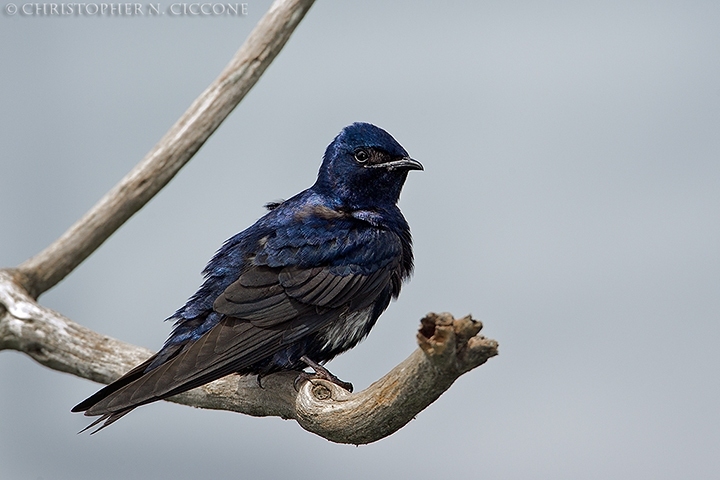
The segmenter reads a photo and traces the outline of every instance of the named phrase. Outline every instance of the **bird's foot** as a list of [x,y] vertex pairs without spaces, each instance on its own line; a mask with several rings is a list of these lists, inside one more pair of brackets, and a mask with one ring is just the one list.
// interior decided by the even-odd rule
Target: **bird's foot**
[[300,360],[313,369],[315,373],[309,373],[302,371],[294,381],[295,390],[299,390],[299,386],[302,381],[317,379],[321,379],[326,380],[335,384],[349,392],[353,392],[353,387],[352,383],[343,381],[341,380],[324,367],[310,359],[306,356],[302,356]]

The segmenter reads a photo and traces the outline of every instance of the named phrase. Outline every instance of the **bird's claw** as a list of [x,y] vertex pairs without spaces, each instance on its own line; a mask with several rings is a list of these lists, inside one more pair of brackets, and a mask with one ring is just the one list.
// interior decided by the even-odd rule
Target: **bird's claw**
[[341,380],[324,367],[313,361],[306,356],[304,356],[299,359],[305,363],[315,371],[315,373],[308,373],[303,371],[299,373],[294,382],[295,391],[299,391],[300,384],[304,381],[310,381],[314,379],[320,379],[328,381],[335,384],[351,393],[353,392],[353,387],[352,383],[343,381]]

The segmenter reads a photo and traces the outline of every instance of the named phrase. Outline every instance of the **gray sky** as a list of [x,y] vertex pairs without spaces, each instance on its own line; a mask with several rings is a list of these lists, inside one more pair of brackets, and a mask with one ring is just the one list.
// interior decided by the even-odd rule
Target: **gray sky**
[[[68,410],[99,387],[91,382],[46,369],[17,352],[0,352],[0,479],[248,478],[315,477],[319,469],[355,479],[376,477],[535,479],[707,479],[720,477],[720,354],[720,3],[715,1],[529,2],[347,2],[318,0],[276,61],[242,103],[171,184],[41,302],[91,329],[156,350],[171,328],[163,321],[197,288],[204,264],[225,239],[260,217],[265,202],[288,197],[312,184],[325,147],[348,122],[370,121],[388,130],[427,170],[410,175],[400,203],[416,238],[416,274],[364,343],[331,363],[332,372],[363,389],[411,353],[419,319],[428,311],[471,312],[485,323],[485,334],[500,341],[500,356],[465,376],[403,430],[375,444],[358,448],[331,444],[289,421],[194,409],[163,403],[140,408],[97,436],[75,435],[87,422]],[[116,183],[152,146],[225,65],[270,3],[250,0],[248,17],[43,18],[0,14],[0,266],[14,266],[48,245]]]

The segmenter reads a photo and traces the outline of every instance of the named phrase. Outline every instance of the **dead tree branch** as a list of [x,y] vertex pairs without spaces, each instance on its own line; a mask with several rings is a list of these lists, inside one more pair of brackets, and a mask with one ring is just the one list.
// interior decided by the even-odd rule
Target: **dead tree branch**
[[[151,355],[149,351],[94,332],[37,303],[37,298],[64,278],[170,181],[190,159],[252,87],[281,49],[312,4],[314,0],[277,0],[253,31],[227,67],[137,166],[64,234],[44,250],[15,268],[0,270],[0,350],[11,349],[23,352],[47,367],[106,384],[111,382]],[[352,394],[331,383],[320,380],[305,382],[298,393],[292,386],[297,373],[285,372],[268,376],[260,389],[254,377],[229,376],[168,399],[174,402],[204,408],[228,410],[255,416],[276,416],[295,419],[303,428],[338,443],[364,444],[376,441],[395,432],[436,399],[461,375],[482,364],[497,353],[497,342],[477,335],[483,325],[469,317],[455,319],[449,314],[429,314],[422,321],[417,337],[420,347],[407,359],[365,390]]]
[[[483,325],[469,317],[455,319],[449,314],[428,314],[422,321],[417,335],[420,348],[382,378],[360,392],[352,394],[332,383],[321,380],[303,383],[298,393],[293,384],[298,372],[284,372],[265,377],[261,389],[254,376],[232,375],[168,399],[173,402],[202,408],[226,410],[257,416],[277,416],[287,419],[295,419],[304,429],[337,443],[366,444],[382,439],[398,430],[446,391],[459,376],[484,363],[497,353],[497,343],[478,334]],[[47,367],[106,384],[111,382],[150,356],[152,352],[94,332],[75,323],[58,313],[39,305],[20,288],[15,285],[7,272],[0,272],[0,302],[8,309],[0,319],[0,349],[12,349],[24,352]]]

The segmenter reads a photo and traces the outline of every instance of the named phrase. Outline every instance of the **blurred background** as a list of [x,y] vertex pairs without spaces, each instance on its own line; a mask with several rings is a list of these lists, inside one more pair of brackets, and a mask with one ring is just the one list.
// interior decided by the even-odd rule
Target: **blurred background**
[[[75,435],[88,421],[68,411],[100,385],[42,367],[18,352],[0,352],[0,479],[248,478],[260,479],[338,476],[345,478],[641,479],[720,478],[720,82],[720,3],[713,1],[607,1],[359,2],[318,0],[264,77],[180,174],[80,267],[39,301],[85,326],[133,344],[158,350],[172,326],[163,322],[201,283],[200,269],[224,240],[261,217],[265,202],[289,197],[313,183],[325,147],[344,125],[365,120],[387,129],[427,170],[410,174],[400,204],[413,230],[416,248],[416,274],[364,343],[331,363],[330,370],[362,390],[414,351],[419,318],[431,310],[473,315],[485,323],[484,334],[500,342],[500,355],[464,377],[404,429],[374,444],[358,447],[331,444],[288,421],[193,409],[161,402],[137,410],[97,436]],[[0,13],[0,266],[15,266],[55,240],[145,155],[230,59],[271,2],[249,0],[247,16],[35,17]]]

